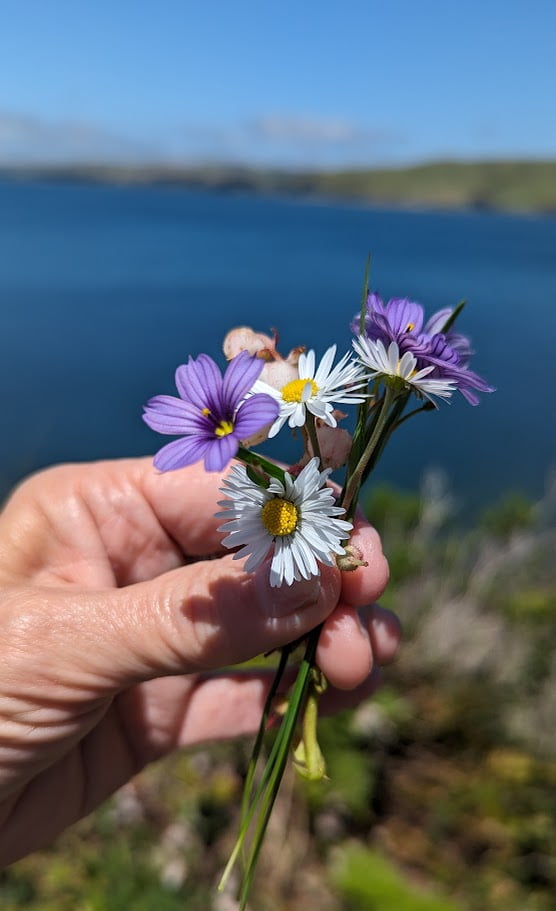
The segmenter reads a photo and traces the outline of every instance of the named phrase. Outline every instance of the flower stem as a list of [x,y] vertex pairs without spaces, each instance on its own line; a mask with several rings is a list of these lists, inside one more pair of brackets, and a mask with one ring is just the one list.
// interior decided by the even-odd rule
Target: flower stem
[[363,477],[366,466],[379,442],[387,421],[391,406],[398,394],[390,386],[386,386],[382,405],[374,423],[373,430],[361,456],[347,483],[341,505],[346,509],[346,517],[350,518],[355,510],[357,496]]
[[288,645],[281,649],[280,660],[267,695],[259,727],[247,770],[242,799],[241,820],[243,822],[248,812],[249,802],[252,792],[255,773],[256,768],[273,702],[287,665],[288,659],[295,645]]
[[307,413],[306,427],[313,452],[313,456],[318,457],[320,466],[322,469],[322,459],[316,426],[315,416],[308,411]]
[[[254,748],[258,753],[253,759],[248,772],[248,791],[242,810],[242,816],[239,835],[218,887],[222,891],[245,843],[250,826],[255,822],[255,827],[249,853],[242,876],[240,888],[240,911],[244,911],[251,885],[257,861],[271,813],[281,782],[299,717],[305,704],[314,664],[316,649],[322,626],[318,626],[307,637],[306,649],[299,668],[286,711],[283,717],[263,772],[261,780],[257,788],[253,789],[253,781],[262,738],[262,725]],[[285,668],[280,662],[277,674],[282,674]],[[277,685],[275,681],[272,688],[275,693]],[[267,698],[266,710],[270,704]]]
[[284,470],[277,465],[264,458],[264,457],[244,447],[239,446],[236,458],[248,465],[260,468],[270,476],[279,479],[283,484],[284,480]]
[[[287,709],[281,724],[278,736],[280,747],[273,762],[267,790],[262,797],[262,805],[257,822],[250,853],[242,879],[240,894],[240,911],[245,909],[258,857],[272,810],[282,779],[300,713],[304,705],[314,663],[316,649],[322,626],[319,626],[309,634],[305,654],[301,663]],[[253,803],[253,812],[258,801],[257,795]],[[270,764],[270,758],[264,773]]]

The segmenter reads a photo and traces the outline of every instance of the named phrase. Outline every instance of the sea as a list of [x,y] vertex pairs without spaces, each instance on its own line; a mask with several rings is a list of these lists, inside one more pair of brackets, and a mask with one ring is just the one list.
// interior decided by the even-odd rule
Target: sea
[[[417,490],[431,471],[443,476],[461,517],[475,516],[513,490],[539,499],[556,468],[556,424],[551,393],[556,355],[556,218],[483,212],[405,211],[370,207],[351,202],[211,191],[174,186],[100,185],[94,183],[4,180],[0,185],[0,397],[2,412],[2,445],[0,451],[0,496],[31,472],[53,463],[150,454],[166,441],[149,430],[141,420],[142,404],[155,393],[173,394],[175,367],[203,351],[224,365],[222,341],[229,328],[244,325],[266,333],[276,329],[282,354],[301,344],[321,354],[335,342],[340,354],[350,348],[349,322],[359,308],[366,260],[371,255],[370,285],[385,298],[407,296],[422,303],[428,313],[467,300],[458,327],[471,337],[476,354],[472,366],[498,390],[471,408],[458,393],[453,402],[409,421],[393,436],[371,483],[388,483],[408,492]],[[295,442],[286,434],[262,451],[294,461]]]

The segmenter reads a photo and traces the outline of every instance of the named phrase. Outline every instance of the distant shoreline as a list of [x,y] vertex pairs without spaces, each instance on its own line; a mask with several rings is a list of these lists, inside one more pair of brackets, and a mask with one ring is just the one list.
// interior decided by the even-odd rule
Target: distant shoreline
[[492,211],[519,214],[556,215],[556,161],[481,161],[475,162],[439,162],[403,168],[343,170],[335,172],[266,170],[246,167],[226,166],[186,166],[91,164],[0,166],[0,178],[24,182],[40,180],[127,186],[141,185],[176,186],[225,192],[248,192],[310,198],[326,201],[340,201],[413,210]]

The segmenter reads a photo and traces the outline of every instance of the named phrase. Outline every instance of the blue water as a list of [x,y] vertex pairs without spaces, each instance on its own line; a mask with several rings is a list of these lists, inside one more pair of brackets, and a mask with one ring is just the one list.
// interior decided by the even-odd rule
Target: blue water
[[350,340],[348,322],[358,307],[366,254],[372,252],[372,285],[386,297],[408,295],[424,303],[428,313],[466,298],[470,302],[459,324],[473,339],[477,354],[473,366],[499,389],[475,409],[459,400],[405,426],[392,441],[378,475],[404,488],[416,488],[426,467],[444,467],[463,512],[475,511],[511,487],[540,496],[550,467],[556,465],[556,430],[551,393],[556,337],[556,219],[485,214],[430,213],[371,210],[359,206],[165,188],[7,182],[0,185],[0,381],[3,427],[0,460],[0,493],[33,469],[55,462],[149,453],[164,441],[141,424],[141,404],[154,393],[173,392],[174,366],[203,350],[218,359],[223,336],[232,325],[248,324],[262,331],[278,328],[283,351],[302,343],[321,352],[334,341],[347,350]]

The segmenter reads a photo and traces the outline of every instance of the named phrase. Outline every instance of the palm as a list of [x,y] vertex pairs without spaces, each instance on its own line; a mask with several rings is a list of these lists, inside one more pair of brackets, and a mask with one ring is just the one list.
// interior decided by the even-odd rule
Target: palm
[[[28,678],[30,693],[24,694],[26,718],[31,719],[27,739],[41,741],[41,757],[7,769],[7,779],[22,777],[23,783],[0,810],[0,818],[9,821],[11,809],[17,805],[17,814],[5,830],[5,837],[16,845],[20,829],[36,832],[37,842],[48,841],[55,833],[89,811],[151,759],[188,740],[235,733],[253,727],[253,719],[245,716],[246,703],[222,706],[222,681],[205,682],[192,675],[154,679],[131,687],[116,696],[102,695],[107,683],[104,679],[82,681],[82,694],[75,706],[81,682],[73,678],[69,687],[60,687],[54,704],[42,700],[42,691]],[[0,558],[0,576],[15,584],[30,581],[54,590],[96,590],[125,585],[169,571],[186,560],[178,544],[182,531],[177,513],[176,476],[163,477],[169,494],[162,510],[173,534],[163,527],[147,497],[150,474],[143,463],[121,462],[86,466],[79,470],[61,468],[51,473],[47,500],[32,481],[18,495],[26,498],[20,524],[26,535],[12,534],[12,541]],[[212,726],[201,724],[201,711],[194,711],[199,723],[184,723],[195,694],[204,704],[212,687],[222,709]],[[198,529],[189,542],[195,554],[218,543],[210,518],[206,529]],[[10,504],[4,518],[8,527]],[[244,709],[241,724],[236,713]]]

